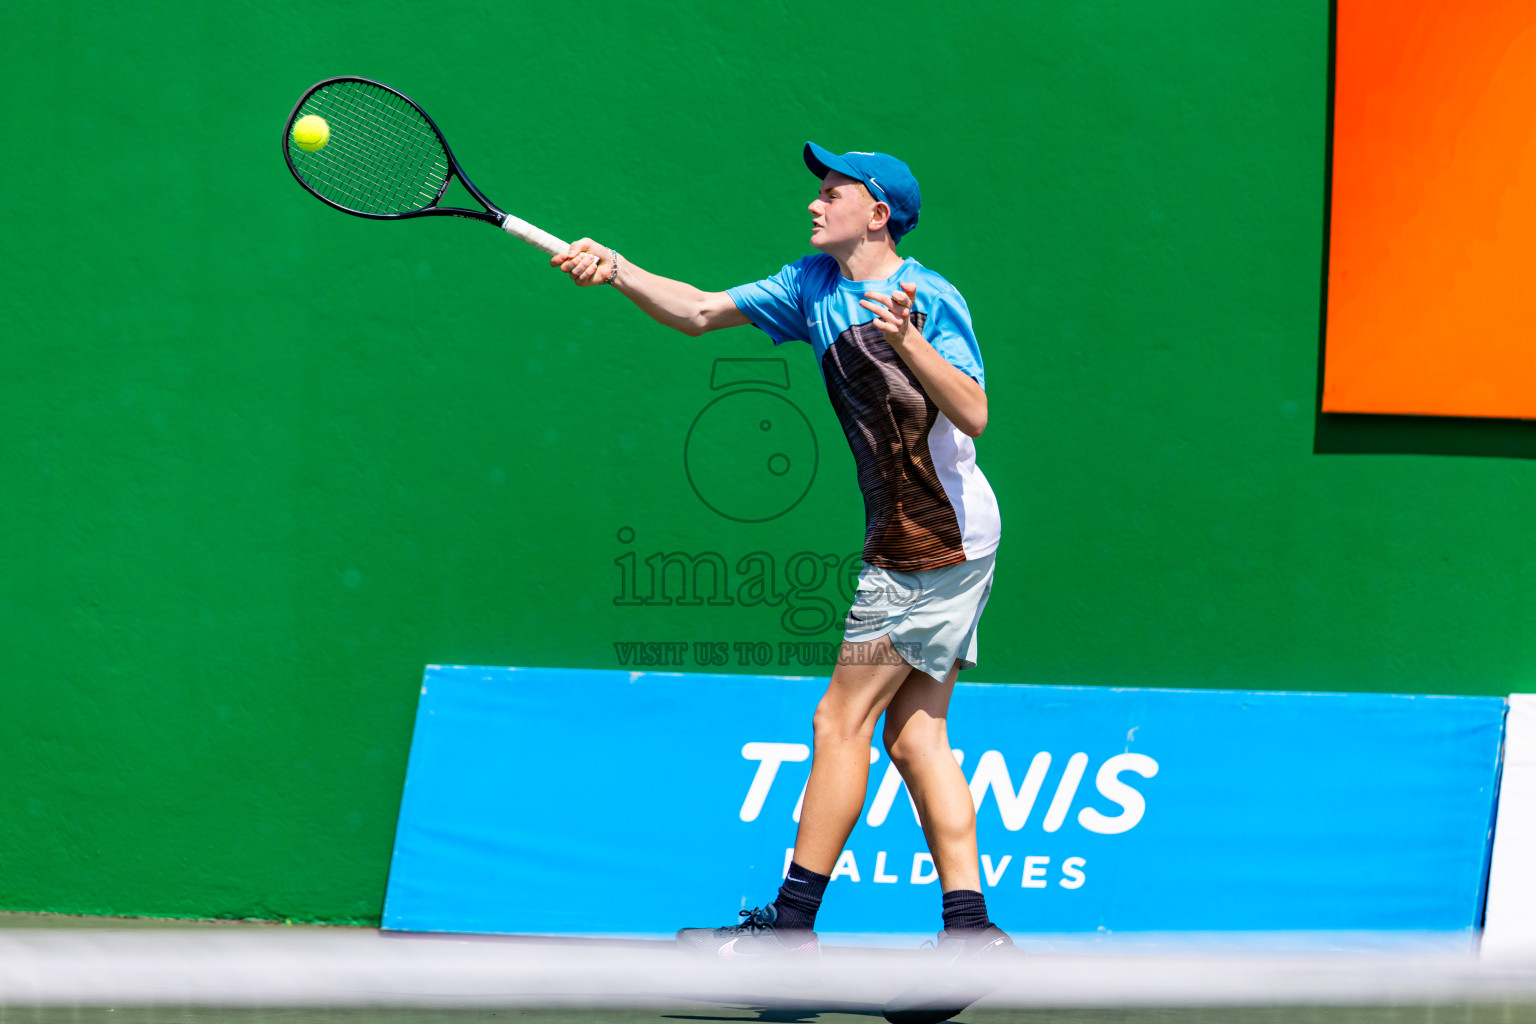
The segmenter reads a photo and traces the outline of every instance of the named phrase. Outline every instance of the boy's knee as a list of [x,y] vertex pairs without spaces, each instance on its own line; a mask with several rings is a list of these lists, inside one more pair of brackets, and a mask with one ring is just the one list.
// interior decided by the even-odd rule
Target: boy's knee
[[848,709],[824,700],[817,706],[812,722],[814,739],[819,744],[857,738],[866,728],[866,716],[851,714]]
[[942,723],[919,717],[909,718],[900,728],[893,727],[888,720],[883,735],[884,746],[892,761],[899,769],[939,753],[947,754],[949,748],[946,730]]
[[833,726],[835,716],[824,700],[817,706],[813,715],[812,725],[814,738],[819,742],[828,735]]

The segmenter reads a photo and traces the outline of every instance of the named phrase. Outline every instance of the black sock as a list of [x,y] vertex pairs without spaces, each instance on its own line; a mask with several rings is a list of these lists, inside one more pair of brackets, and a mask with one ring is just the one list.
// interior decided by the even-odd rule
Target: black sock
[[954,890],[943,894],[942,901],[943,924],[945,932],[966,931],[979,931],[992,925],[988,917],[983,894],[979,891],[967,890]]
[[777,913],[776,928],[791,930],[812,930],[817,912],[831,877],[811,871],[792,861],[787,876],[774,903]]

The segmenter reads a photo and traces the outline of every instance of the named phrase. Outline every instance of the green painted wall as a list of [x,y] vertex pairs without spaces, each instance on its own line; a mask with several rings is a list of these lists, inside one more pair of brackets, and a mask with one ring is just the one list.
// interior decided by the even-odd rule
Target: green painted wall
[[[786,4],[216,4],[11,4],[0,16],[0,77],[11,113],[0,147],[12,179],[0,305],[0,908],[373,922],[378,916],[419,677],[426,662],[614,667],[628,642],[767,643],[772,672],[821,671],[779,663],[780,641],[836,639],[817,619],[842,599],[814,567],[857,551],[863,527],[852,464],[806,348],[775,351],[751,328],[690,340],[649,323],[612,291],[575,292],[531,251],[469,221],[374,224],[326,210],[289,180],[277,147],[284,117],[303,88],[328,74],[365,73],[403,88],[436,116],[478,185],[556,234],[598,236],[649,268],[716,289],[764,275],[808,250],[802,141],[895,151],[913,164],[928,198],[921,227],[903,245],[967,294],[987,362],[992,420],[979,451],[1002,504],[1005,529],[978,680],[1499,694],[1532,686],[1536,570],[1525,530],[1536,487],[1529,460],[1355,453],[1322,437],[1316,415],[1329,15],[1326,3],[1159,2]],[[815,480],[794,510],[762,523],[721,518],[690,488],[683,448],[721,358],[781,358],[818,451]],[[628,605],[622,573],[664,552],[718,553],[730,566],[753,551],[802,573],[791,634],[780,606]],[[728,425],[694,454],[703,466],[732,435]]]

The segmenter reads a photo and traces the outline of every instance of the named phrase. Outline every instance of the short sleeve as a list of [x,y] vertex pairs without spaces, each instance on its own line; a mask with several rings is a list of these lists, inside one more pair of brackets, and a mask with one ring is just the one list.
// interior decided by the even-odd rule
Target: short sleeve
[[948,362],[974,379],[985,389],[985,381],[982,360],[968,308],[962,296],[951,287],[941,290],[922,329],[923,336]]
[[808,341],[810,338],[801,301],[807,260],[812,256],[784,266],[776,275],[760,281],[728,289],[727,293],[740,311],[768,335],[777,344],[793,340]]

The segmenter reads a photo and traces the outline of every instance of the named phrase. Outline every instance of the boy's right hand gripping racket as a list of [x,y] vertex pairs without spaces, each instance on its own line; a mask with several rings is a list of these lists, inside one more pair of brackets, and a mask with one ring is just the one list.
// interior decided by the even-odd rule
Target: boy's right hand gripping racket
[[[328,205],[354,215],[376,219],[398,219],[438,215],[463,217],[489,222],[552,256],[569,248],[566,242],[496,207],[467,178],[432,119],[408,97],[380,83],[350,75],[320,81],[302,95],[284,127],[283,146],[286,164],[300,184]],[[454,175],[485,209],[481,211],[438,205]],[[295,136],[295,123],[312,115],[323,118],[329,137],[312,135],[316,122],[306,122],[308,149]]]

